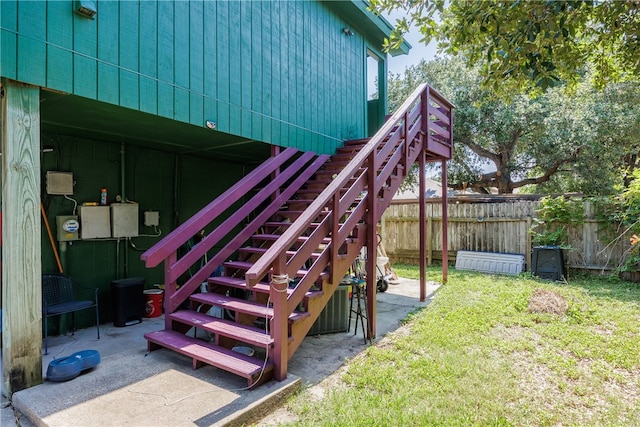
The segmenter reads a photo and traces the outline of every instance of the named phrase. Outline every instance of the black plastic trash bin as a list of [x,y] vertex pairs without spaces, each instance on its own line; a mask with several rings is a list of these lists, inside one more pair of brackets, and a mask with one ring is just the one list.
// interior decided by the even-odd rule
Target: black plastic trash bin
[[557,246],[539,246],[533,248],[532,261],[532,273],[536,276],[547,280],[560,281],[566,279],[567,275],[564,259],[563,252],[561,248]]
[[111,282],[111,295],[114,327],[122,327],[137,324],[142,322],[144,307],[144,278],[129,278],[116,280]]

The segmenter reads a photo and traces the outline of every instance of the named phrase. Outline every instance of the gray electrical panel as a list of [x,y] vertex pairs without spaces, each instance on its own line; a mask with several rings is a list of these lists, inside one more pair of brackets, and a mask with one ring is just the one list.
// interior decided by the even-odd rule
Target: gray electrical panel
[[81,239],[107,238],[111,237],[111,229],[110,210],[109,206],[79,206]]
[[116,238],[123,237],[137,237],[139,233],[138,203],[113,203],[111,205],[112,237]]

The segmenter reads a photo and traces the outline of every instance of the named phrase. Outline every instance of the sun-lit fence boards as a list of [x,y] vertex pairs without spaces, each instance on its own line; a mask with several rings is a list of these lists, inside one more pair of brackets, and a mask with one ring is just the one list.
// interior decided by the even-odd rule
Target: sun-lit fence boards
[[[533,242],[529,231],[535,224],[536,211],[541,195],[490,196],[465,196],[449,197],[448,212],[449,253],[453,255],[450,259],[455,261],[455,255],[461,250],[521,254],[525,255],[527,271],[530,267]],[[585,218],[583,224],[568,229],[569,245],[574,249],[565,251],[568,267],[593,270],[602,269],[609,270],[617,266],[624,252],[629,246],[629,238],[622,238],[613,244],[607,244],[608,240],[599,235],[600,226],[595,218],[594,210],[590,202],[585,202]],[[419,264],[419,230],[418,201],[393,201],[383,216],[380,229],[385,249],[392,262]],[[429,264],[436,260],[441,260],[442,246],[441,234],[442,204],[439,198],[427,199],[426,207],[427,215],[427,260]]]

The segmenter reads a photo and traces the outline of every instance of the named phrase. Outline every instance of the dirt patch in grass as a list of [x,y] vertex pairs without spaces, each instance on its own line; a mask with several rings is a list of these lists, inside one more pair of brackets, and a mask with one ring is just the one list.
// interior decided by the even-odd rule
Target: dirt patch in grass
[[528,311],[531,313],[545,313],[559,315],[564,315],[568,308],[568,301],[562,296],[555,292],[543,289],[537,289],[530,298],[528,306]]

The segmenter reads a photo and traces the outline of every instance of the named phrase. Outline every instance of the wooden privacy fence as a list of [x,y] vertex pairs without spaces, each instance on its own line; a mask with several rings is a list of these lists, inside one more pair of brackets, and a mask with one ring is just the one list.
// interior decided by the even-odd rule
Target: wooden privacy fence
[[[454,261],[458,250],[521,254],[525,255],[527,270],[530,268],[533,243],[529,231],[532,227],[541,195],[476,196],[466,195],[450,197],[448,205],[448,226],[449,259]],[[600,240],[598,233],[599,226],[590,203],[585,201],[585,219],[583,224],[569,228],[569,244],[573,249],[564,252],[569,268],[597,270],[610,270],[616,268],[622,256],[629,246],[629,238],[624,238],[610,245]],[[383,215],[380,227],[380,232],[387,254],[392,262],[419,264],[419,201],[398,200],[393,202]],[[442,206],[440,198],[428,199],[426,204],[427,228],[427,263],[442,259]]]

